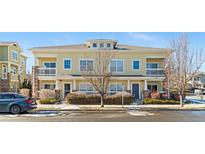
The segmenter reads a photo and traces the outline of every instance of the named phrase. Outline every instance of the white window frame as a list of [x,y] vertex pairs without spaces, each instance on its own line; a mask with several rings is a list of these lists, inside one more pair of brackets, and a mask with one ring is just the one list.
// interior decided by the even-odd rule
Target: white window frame
[[[81,68],[80,62],[83,60],[89,61],[93,61],[93,71],[94,69],[94,59],[79,59],[79,71],[82,72],[84,71],[81,71],[80,66]],[[87,65],[87,61],[86,64]],[[87,70],[87,66],[86,67]]]
[[[8,69],[7,65],[2,65],[2,79],[7,79]],[[4,68],[6,71],[7,72],[4,72]]]
[[117,64],[116,65],[116,71],[111,73],[124,73],[124,59],[111,59],[109,66],[109,72],[111,72],[111,63],[112,61],[116,61],[116,64],[118,60],[119,61],[122,61],[123,63],[123,71],[117,71]]
[[[11,51],[11,59],[15,61],[18,61],[18,51],[12,50]],[[16,58],[17,58],[16,60],[13,56],[13,52],[14,53],[16,54]]]
[[[109,94],[112,93],[116,94],[118,92],[123,92],[125,89],[125,85],[124,87],[123,83],[111,83],[109,85]],[[111,85],[116,85],[116,91],[111,91],[110,88],[111,90]],[[118,91],[117,89],[117,85],[119,85],[120,84],[122,87],[122,91]]]
[[[158,88],[159,88],[157,83],[148,83],[147,85],[147,89],[148,91],[148,86],[157,86],[157,90],[156,88],[157,92],[160,90]],[[152,92],[152,91],[151,90],[151,92]]]
[[[70,58],[64,58],[63,62],[63,66],[64,70],[72,70],[72,59]],[[70,60],[70,68],[65,68],[65,60]]]
[[[133,59],[132,62],[132,69],[133,71],[137,71],[141,70],[141,61],[138,59]],[[139,61],[139,69],[134,69],[134,63],[133,65],[134,61]]]
[[45,85],[51,85],[49,86],[54,85],[54,89],[50,89],[50,90],[54,90],[56,86],[56,84],[54,83],[43,83],[43,89],[45,89]]
[[[57,65],[56,61],[44,61],[43,64],[43,68],[50,69],[56,69],[57,67]],[[56,68],[55,66],[55,68],[47,68],[45,67],[45,63],[55,63]]]
[[[82,92],[89,93],[93,94],[97,92],[96,91],[92,84],[91,83],[83,82],[84,83],[79,83],[79,91]],[[86,91],[83,91],[80,89],[81,85],[86,85]],[[92,91],[88,91],[88,89],[87,85],[91,85],[93,90]]]
[[26,63],[24,58],[21,58],[20,60],[21,66],[25,66]]

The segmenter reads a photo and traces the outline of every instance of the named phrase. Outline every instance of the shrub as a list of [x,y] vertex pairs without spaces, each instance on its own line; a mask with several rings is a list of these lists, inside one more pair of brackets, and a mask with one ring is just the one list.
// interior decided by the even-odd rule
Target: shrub
[[29,97],[30,95],[30,89],[20,89],[20,94],[22,94],[24,96]]
[[180,104],[180,102],[176,100],[172,99],[159,99],[151,98],[147,98],[145,99],[144,100],[144,104]]
[[[85,93],[79,92],[72,92],[66,96],[67,103],[72,104],[90,104],[94,105],[95,104],[100,104],[101,98],[102,97],[98,94],[89,94],[89,95]],[[109,96],[106,96],[104,99],[104,104],[110,104],[121,105],[122,103],[122,93],[117,93],[117,94]],[[131,104],[133,100],[133,98],[131,94],[126,92],[123,93],[124,99],[124,104]]]
[[51,98],[55,98],[55,91],[47,89],[42,89],[40,90],[40,94],[39,94],[41,99]]
[[40,99],[39,102],[41,104],[54,104],[59,101],[56,100],[58,99],[52,98],[46,98],[44,99]]
[[151,94],[151,98],[155,99],[159,99],[160,97],[160,93],[156,92],[152,92]]

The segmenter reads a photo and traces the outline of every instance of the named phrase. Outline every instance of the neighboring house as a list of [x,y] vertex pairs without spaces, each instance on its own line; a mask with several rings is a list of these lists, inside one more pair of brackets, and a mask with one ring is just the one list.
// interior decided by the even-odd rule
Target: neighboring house
[[57,46],[39,47],[35,47],[30,50],[35,57],[35,65],[33,68],[33,95],[37,97],[37,92],[41,89],[58,89],[62,91],[61,96],[64,97],[69,93],[76,90],[81,91],[88,93],[94,93],[94,89],[82,76],[81,70],[87,67],[88,64],[95,68],[94,58],[96,54],[99,50],[99,47],[110,51],[114,52],[114,57],[111,62],[109,67],[112,72],[112,78],[109,87],[109,93],[112,94],[123,90],[130,91],[135,98],[136,99],[143,99],[143,92],[148,90],[153,91],[163,92],[163,82],[165,78],[164,71],[164,61],[166,57],[168,57],[171,52],[171,49],[154,48],[134,46],[126,45],[122,45],[118,44],[116,40],[97,39],[95,40],[89,40],[84,43],[86,44],[69,45]]
[[190,86],[192,90],[194,90],[195,93],[201,93],[205,91],[205,72],[198,72],[194,77],[192,80],[192,81],[189,82],[191,86]]
[[12,91],[17,92],[19,87],[20,82],[24,80],[25,77],[26,79],[26,61],[27,57],[24,55],[22,50],[18,43],[14,42],[0,42],[0,92]]

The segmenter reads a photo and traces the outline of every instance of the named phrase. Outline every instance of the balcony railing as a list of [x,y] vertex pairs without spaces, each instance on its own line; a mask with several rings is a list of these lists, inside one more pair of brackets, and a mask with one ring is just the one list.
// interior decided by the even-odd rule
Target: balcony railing
[[40,76],[56,76],[56,68],[38,68],[37,71],[37,75]]
[[165,73],[164,69],[159,68],[155,69],[153,69],[147,68],[146,72],[147,76],[164,76],[165,74],[163,73]]

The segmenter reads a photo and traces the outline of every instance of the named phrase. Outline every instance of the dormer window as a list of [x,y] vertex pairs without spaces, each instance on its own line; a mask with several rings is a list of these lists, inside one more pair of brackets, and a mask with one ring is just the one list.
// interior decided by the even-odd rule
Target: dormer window
[[104,46],[104,44],[102,43],[100,43],[100,47],[103,48]]
[[107,48],[110,48],[111,46],[111,44],[109,42],[107,45]]
[[97,43],[93,43],[93,48],[96,48],[97,47]]

